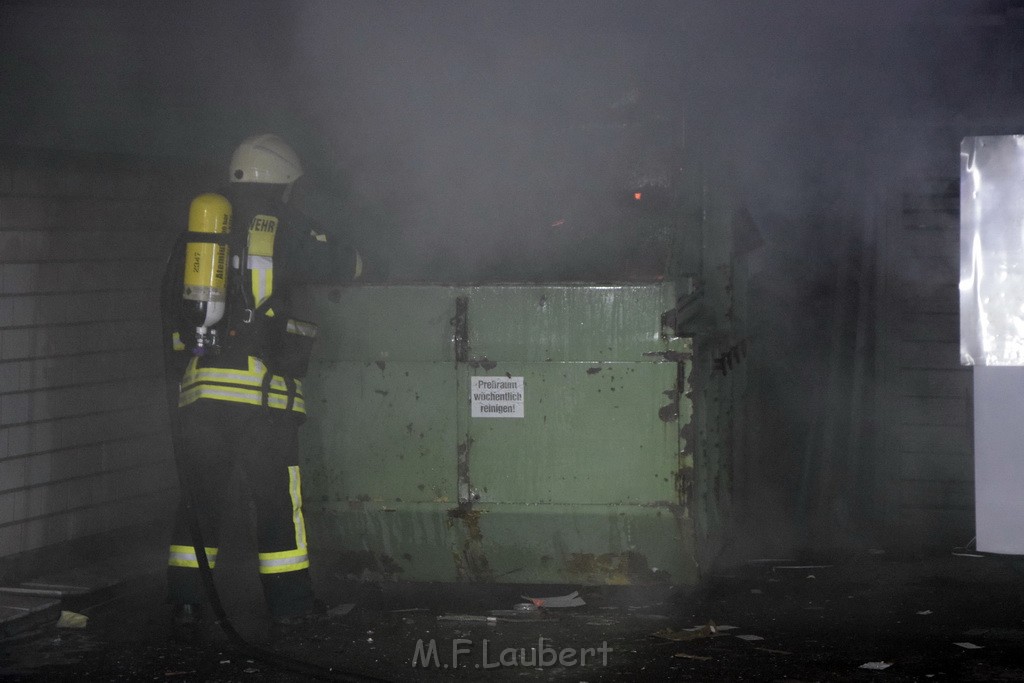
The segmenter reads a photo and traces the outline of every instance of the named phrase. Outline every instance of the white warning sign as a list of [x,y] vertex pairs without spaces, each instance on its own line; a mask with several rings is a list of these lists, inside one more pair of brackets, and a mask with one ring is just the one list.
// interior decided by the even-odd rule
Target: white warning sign
[[524,377],[494,376],[473,376],[471,380],[470,390],[471,400],[471,418],[524,418]]

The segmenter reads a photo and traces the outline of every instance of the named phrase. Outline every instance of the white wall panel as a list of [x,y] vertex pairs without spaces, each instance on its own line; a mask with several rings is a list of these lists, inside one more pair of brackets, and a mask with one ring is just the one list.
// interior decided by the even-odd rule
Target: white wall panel
[[879,448],[877,473],[884,521],[893,533],[892,542],[907,547],[966,545],[973,532],[973,449],[971,419],[971,374],[959,364],[959,297],[957,270],[959,247],[959,200],[955,178],[907,178],[886,197],[883,231],[879,237],[876,327],[878,396],[875,420]]
[[172,164],[120,157],[0,149],[0,559],[165,518],[177,489],[167,430],[158,311],[158,286],[167,252],[177,232],[186,224],[189,201],[199,180]]

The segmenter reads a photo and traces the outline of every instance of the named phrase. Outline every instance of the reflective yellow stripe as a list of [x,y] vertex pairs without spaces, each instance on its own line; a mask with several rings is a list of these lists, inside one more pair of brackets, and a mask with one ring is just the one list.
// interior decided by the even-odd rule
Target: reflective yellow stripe
[[[248,370],[242,370],[227,368],[198,368],[198,358],[191,359],[182,379],[179,396],[178,407],[184,407],[201,398],[223,400],[253,405],[263,405],[263,381],[267,371],[266,367],[258,358],[248,357]],[[288,408],[288,385],[282,376],[275,375],[270,384],[270,391],[267,401],[268,405],[273,408],[284,409]],[[292,408],[296,412],[305,413],[301,379],[294,380],[295,393]]]
[[[171,545],[168,562],[169,566],[189,568],[199,568],[197,556],[192,546],[176,545]],[[218,548],[212,547],[206,547],[205,550],[208,564],[211,568],[215,567]]]
[[[266,375],[266,367],[260,359],[249,355],[249,370],[238,370],[231,368],[199,368],[199,357],[189,360],[184,375],[181,379],[181,388],[186,389],[194,385],[207,383],[228,384],[234,384],[246,387],[263,387],[263,379]],[[270,391],[288,391],[288,382],[280,375],[274,375],[270,383]],[[302,380],[296,379],[295,384],[296,393],[302,394]]]
[[252,356],[248,358],[248,370],[243,370],[228,368],[198,368],[199,357],[190,360],[183,377],[182,384],[187,385],[203,380],[232,382],[244,384],[261,384],[266,369],[262,362]]
[[295,530],[295,535],[296,547],[302,549],[306,549],[306,536],[302,509],[301,476],[299,466],[289,466],[289,491],[292,503],[293,517],[293,522]]
[[[179,397],[179,407],[184,407],[200,399],[214,399],[259,406],[263,405],[263,392],[257,389],[251,389],[221,385],[199,384],[182,390]],[[272,392],[267,396],[267,405],[272,408],[281,409],[286,409],[289,397],[284,394]],[[301,413],[306,414],[303,396],[294,396],[292,410]]]
[[309,562],[304,521],[302,511],[301,480],[299,466],[288,466],[289,480],[289,493],[292,504],[292,516],[295,538],[295,549],[282,551],[259,553],[259,571],[263,574],[273,574],[299,570],[308,568]]
[[[182,387],[188,387],[195,384],[212,382],[254,387],[262,387],[266,373],[266,367],[256,359],[257,369],[248,371],[225,368],[195,368],[190,365],[183,378]],[[287,382],[280,375],[274,375],[270,385],[271,390],[284,391],[288,390]],[[298,391],[300,380],[295,380]],[[252,358],[249,367],[253,368]]]
[[357,250],[356,255],[356,262],[354,274],[354,279],[358,279],[362,276],[363,270],[363,262],[361,256]]
[[249,257],[246,266],[251,271],[252,289],[254,297],[254,307],[258,307],[272,294],[273,286],[273,261],[275,238],[278,222],[278,217],[260,214],[254,217],[247,236]]
[[252,287],[254,298],[254,306],[258,307],[271,296],[273,289],[273,267],[267,268],[255,268],[250,270],[252,278]]
[[261,554],[259,564],[259,573],[264,574],[275,574],[301,570],[309,568],[309,562],[308,557],[305,552],[292,558],[283,558],[271,560],[265,559]]
[[258,256],[250,255],[247,262],[248,268],[251,270],[271,270],[273,266],[273,259],[269,256]]
[[220,368],[201,368],[185,376],[185,386],[192,384],[204,382],[216,382],[231,383],[252,386],[260,386],[262,383],[262,376],[245,371]]

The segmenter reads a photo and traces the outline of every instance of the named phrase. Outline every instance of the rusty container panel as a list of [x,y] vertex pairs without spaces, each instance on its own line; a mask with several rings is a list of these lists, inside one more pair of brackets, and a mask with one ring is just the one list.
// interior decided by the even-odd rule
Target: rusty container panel
[[525,419],[472,419],[466,427],[469,437],[467,457],[472,502],[504,503],[597,504],[675,504],[675,475],[679,467],[679,433],[675,395],[678,372],[674,363],[655,362],[575,363],[530,363],[502,362],[490,372],[524,377],[526,390]]
[[305,388],[312,413],[301,437],[307,507],[314,547],[353,574],[431,581],[474,581],[694,584],[698,578],[691,498],[694,459],[689,382],[692,366],[692,342],[663,326],[663,315],[677,304],[674,283],[620,285],[495,285],[468,287],[417,285],[319,288],[311,292],[309,317],[322,322],[322,334]]

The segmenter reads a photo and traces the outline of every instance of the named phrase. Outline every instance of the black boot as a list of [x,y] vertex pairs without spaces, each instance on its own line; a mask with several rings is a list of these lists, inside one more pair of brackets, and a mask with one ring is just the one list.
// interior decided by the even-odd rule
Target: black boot
[[270,630],[271,639],[276,640],[303,632],[307,632],[310,628],[314,628],[326,621],[327,613],[327,605],[318,599],[314,599],[311,607],[305,611],[285,616],[276,616],[271,619]]
[[174,605],[172,618],[172,624],[177,627],[185,627],[198,625],[202,620],[202,612],[201,605],[195,604],[186,603]]
[[202,612],[201,605],[185,603],[173,605],[170,639],[183,643],[194,643],[203,639],[202,631],[203,627]]

